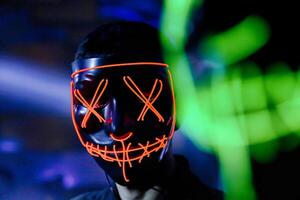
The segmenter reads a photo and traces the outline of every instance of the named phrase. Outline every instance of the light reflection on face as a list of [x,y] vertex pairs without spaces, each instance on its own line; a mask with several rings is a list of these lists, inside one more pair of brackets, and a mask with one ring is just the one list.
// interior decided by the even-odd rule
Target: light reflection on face
[[175,103],[171,75],[167,66],[135,65],[124,66],[116,65],[116,66],[105,68],[94,68],[82,71],[74,75],[71,84],[72,106],[72,117],[75,128],[81,143],[100,165],[116,182],[125,184],[130,182],[134,182],[139,171],[146,169],[151,168],[151,164],[159,162],[163,157],[174,132],[175,122]]

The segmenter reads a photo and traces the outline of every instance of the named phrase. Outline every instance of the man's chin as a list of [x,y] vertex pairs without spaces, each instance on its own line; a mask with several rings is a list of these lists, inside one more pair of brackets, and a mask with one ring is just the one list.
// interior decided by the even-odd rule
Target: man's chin
[[157,175],[153,174],[149,175],[149,174],[140,175],[140,174],[135,176],[133,175],[130,176],[130,181],[125,181],[123,177],[112,177],[112,178],[117,184],[131,188],[142,190],[145,190],[155,185],[159,182],[159,178]]

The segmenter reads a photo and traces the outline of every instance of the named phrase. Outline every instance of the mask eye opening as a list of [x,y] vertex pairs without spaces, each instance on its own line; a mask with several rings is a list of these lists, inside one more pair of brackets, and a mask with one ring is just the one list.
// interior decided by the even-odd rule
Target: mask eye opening
[[[145,95],[137,85],[131,78],[130,76],[123,76],[123,81],[130,90],[144,103],[144,106],[137,119],[137,121],[144,121],[144,118],[146,114],[149,109],[156,115],[160,123],[165,121],[163,117],[162,116],[153,105],[153,104],[157,99],[160,95],[163,87],[163,84],[161,80],[157,79],[154,82],[150,93],[148,97],[148,99]],[[158,82],[159,84],[159,89],[156,94],[154,97],[154,94],[155,89],[156,91],[157,86]],[[151,99],[153,95],[153,100],[151,100]]]

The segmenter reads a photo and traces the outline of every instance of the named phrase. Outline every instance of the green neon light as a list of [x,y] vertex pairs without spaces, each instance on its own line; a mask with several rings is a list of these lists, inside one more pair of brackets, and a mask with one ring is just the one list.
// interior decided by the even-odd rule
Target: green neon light
[[298,116],[300,112],[300,72],[292,72],[286,64],[278,63],[271,65],[268,72],[264,76],[255,63],[244,63],[237,66],[233,66],[258,50],[268,41],[270,34],[268,26],[263,19],[257,16],[250,16],[234,27],[227,31],[206,38],[199,49],[205,59],[209,59],[226,67],[221,73],[213,73],[205,84],[197,86],[192,77],[192,71],[184,51],[186,36],[187,24],[193,10],[194,1],[175,1],[165,0],[164,11],[161,26],[162,33],[161,37],[164,45],[166,60],[170,66],[174,79],[178,114],[178,118],[181,128],[190,139],[200,148],[214,152],[220,161],[222,176],[227,195],[226,199],[255,199],[255,193],[251,181],[250,155],[261,162],[271,161],[279,150],[278,138],[292,138],[294,142],[286,144],[286,149],[292,148],[300,144],[300,120]]
[[[223,144],[241,144],[250,145],[267,142],[287,135],[291,133],[300,131],[300,118],[297,116],[300,111],[300,82],[298,78],[296,79],[297,74],[290,71],[286,65],[282,65],[283,68],[279,71],[277,69],[279,64],[275,64],[270,67],[273,74],[262,75],[259,71],[259,67],[253,64],[249,64],[236,67],[233,71],[229,70],[222,77],[213,75],[211,84],[207,86],[198,87],[198,103],[207,109],[202,109],[202,118],[206,118],[207,128],[207,136],[221,137],[224,133],[218,130],[226,129],[225,132],[232,127],[229,132],[237,132],[242,135],[239,139],[227,132],[224,137]],[[244,77],[242,71],[250,67],[253,75]],[[193,120],[200,122],[201,118]],[[227,125],[234,122],[237,125]],[[207,146],[207,142],[200,145]]]
[[269,67],[268,73],[265,77],[265,86],[267,90],[267,94],[268,94],[271,101],[278,103],[284,102],[284,101],[290,99],[293,94],[293,92],[296,88],[296,80],[293,73],[289,70],[289,66],[287,64],[283,63],[276,63]]
[[[254,199],[254,191],[251,184],[251,175],[249,158],[243,141],[238,131],[238,128],[235,117],[228,120],[222,121],[221,125],[225,125],[227,127],[217,126],[212,130],[213,120],[214,116],[207,115],[207,108],[202,105],[209,105],[210,110],[219,105],[215,104],[213,105],[209,102],[203,102],[198,99],[199,91],[195,86],[192,77],[192,73],[186,56],[184,52],[184,46],[186,39],[186,28],[189,17],[189,12],[193,10],[191,0],[186,3],[180,4],[182,6],[172,6],[172,4],[182,3],[184,1],[175,1],[165,0],[164,11],[162,15],[161,29],[162,31],[161,36],[165,52],[165,59],[170,66],[175,84],[175,91],[177,106],[177,119],[181,125],[183,130],[192,141],[201,148],[206,145],[206,148],[213,148],[220,160],[224,179],[224,183],[228,197],[227,199],[241,196],[240,192],[235,190],[237,185],[241,186],[239,191],[243,191],[243,195],[244,199]],[[234,151],[237,161],[233,163],[231,159],[232,155],[227,154],[223,156],[223,152],[228,152],[228,143],[233,142],[242,144]],[[218,89],[217,79],[215,85],[215,89],[220,92],[216,96],[221,96],[225,95],[231,97],[227,94],[222,94],[222,90]],[[230,115],[232,115],[233,108],[228,109]],[[225,145],[221,141],[226,140]],[[234,164],[234,171],[231,170]],[[236,139],[232,139],[234,135]],[[236,174],[240,174],[237,178]]]
[[213,35],[208,37],[203,41],[201,42],[200,51],[204,58],[215,60],[226,65],[230,65],[238,62],[247,57],[255,52],[260,48],[265,45],[268,40],[270,36],[270,32],[267,24],[261,17],[257,16],[249,16],[241,22],[232,28],[224,32]]

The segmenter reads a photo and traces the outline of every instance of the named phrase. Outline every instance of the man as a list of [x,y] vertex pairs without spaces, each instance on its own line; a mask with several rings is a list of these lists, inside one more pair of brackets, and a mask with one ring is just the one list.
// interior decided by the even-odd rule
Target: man
[[158,31],[147,24],[134,22],[118,22],[100,26],[86,37],[79,46],[73,64],[73,71],[71,84],[72,106],[72,118],[75,129],[81,143],[115,184],[111,184],[109,178],[110,189],[88,193],[79,196],[74,199],[103,199],[107,200],[120,199],[124,200],[139,199],[143,200],[174,199],[221,199],[222,195],[217,191],[209,188],[200,182],[190,171],[186,160],[181,156],[174,156],[171,151],[171,143],[176,123],[176,110],[172,79],[169,67],[163,60]]

